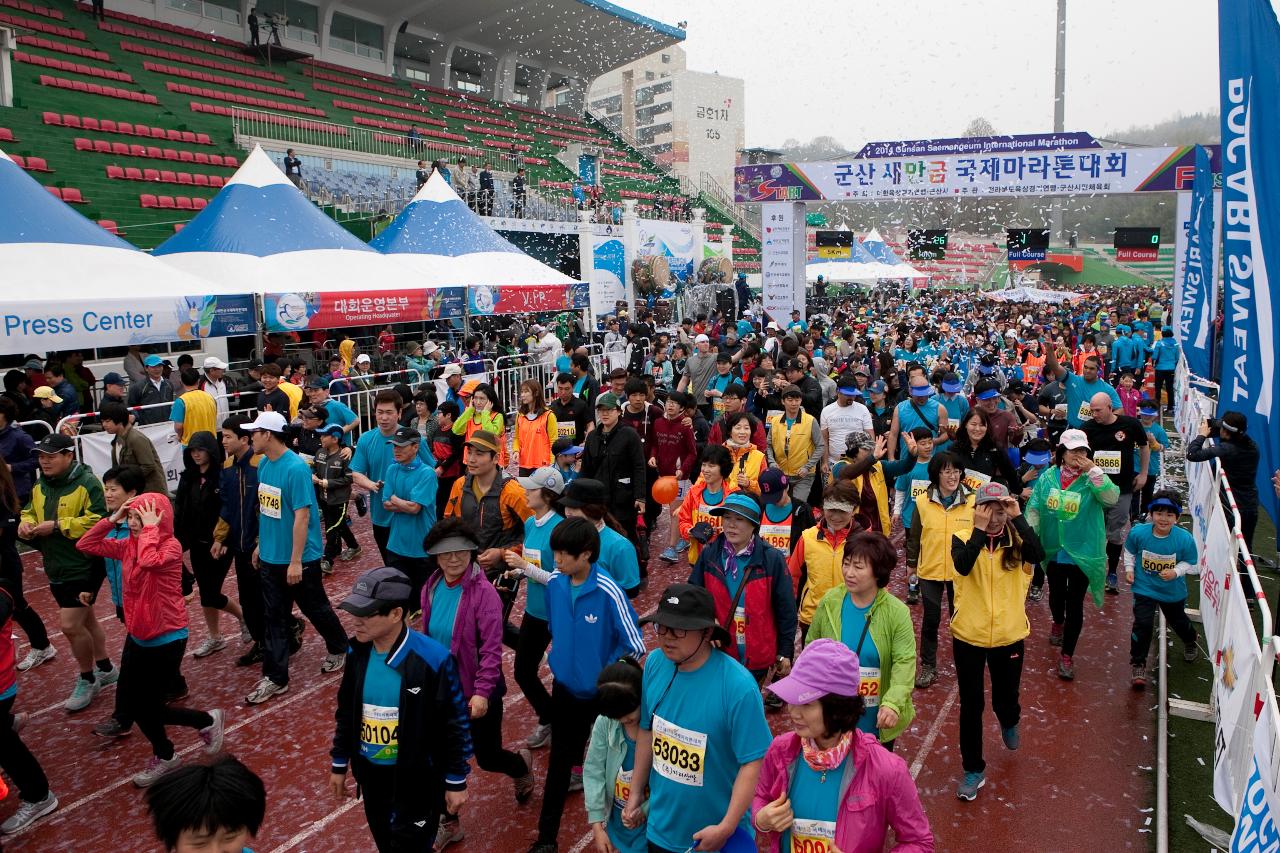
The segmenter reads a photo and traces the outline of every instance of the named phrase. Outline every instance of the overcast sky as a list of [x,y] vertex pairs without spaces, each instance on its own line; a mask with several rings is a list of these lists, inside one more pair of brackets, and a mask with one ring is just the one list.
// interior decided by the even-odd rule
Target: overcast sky
[[[1001,134],[1052,131],[1056,0],[892,0],[886,2],[811,0],[617,0],[627,8],[672,24],[687,19],[689,67],[745,79],[748,146],[776,146],[789,137],[804,141],[820,135],[832,135],[852,150],[869,141],[957,136],[975,116],[985,116]],[[1068,0],[1066,108],[1065,129],[1103,133],[1217,108],[1217,4],[1211,0]]]

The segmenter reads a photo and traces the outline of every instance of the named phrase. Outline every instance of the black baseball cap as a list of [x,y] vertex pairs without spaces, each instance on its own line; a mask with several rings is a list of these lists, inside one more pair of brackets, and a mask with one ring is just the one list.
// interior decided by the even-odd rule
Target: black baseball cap
[[716,616],[714,599],[709,591],[702,587],[686,583],[676,583],[667,587],[662,594],[655,611],[640,620],[641,624],[650,623],[676,629],[699,630],[714,628],[713,638],[726,643],[730,640],[729,634],[719,623]]
[[560,502],[562,507],[573,508],[578,508],[588,505],[607,505],[607,491],[604,483],[595,479],[585,478],[579,478],[570,482],[566,487]]
[[419,443],[422,439],[421,434],[415,429],[411,427],[399,427],[388,441],[395,446],[407,446],[411,444]]
[[412,596],[412,587],[409,579],[403,572],[391,567],[380,567],[368,571],[359,577],[350,594],[339,603],[338,607],[356,616],[365,617],[374,613],[384,604],[389,602],[407,607],[411,606],[409,601]]
[[52,454],[73,451],[75,442],[71,437],[61,434],[50,434],[42,438],[40,442],[35,445],[35,450],[40,453]]

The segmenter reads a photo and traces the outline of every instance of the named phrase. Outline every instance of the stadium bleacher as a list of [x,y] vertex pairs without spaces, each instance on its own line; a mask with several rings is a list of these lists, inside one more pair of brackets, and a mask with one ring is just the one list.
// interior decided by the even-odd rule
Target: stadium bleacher
[[[362,139],[410,162],[438,157],[526,166],[531,194],[526,215],[572,219],[574,172],[557,159],[568,145],[583,142],[602,151],[602,205],[607,211],[635,199],[643,216],[670,209],[681,188],[639,153],[591,119],[549,113],[521,105],[496,103],[478,95],[368,73],[313,59],[267,68],[235,41],[109,9],[106,22],[94,22],[87,4],[48,0],[41,6],[20,0],[0,0],[0,21],[24,28],[14,66],[15,109],[7,111],[0,143],[30,171],[93,218],[127,232],[131,241],[145,248],[158,244],[214,194],[245,156],[232,140],[232,115],[246,109],[266,129],[278,129],[279,148],[308,134],[325,137],[328,148],[355,150]],[[330,202],[362,198],[373,212],[378,199],[402,200],[412,195],[412,166],[377,177],[348,169],[335,155],[328,170],[318,163],[304,170],[308,185]],[[512,206],[508,183],[500,172],[494,213],[509,213]],[[185,196],[138,193],[140,183],[181,189]],[[741,269],[758,268],[758,253],[734,252]],[[746,250],[757,246],[750,236],[734,228],[735,243]],[[708,210],[713,226],[720,217]]]

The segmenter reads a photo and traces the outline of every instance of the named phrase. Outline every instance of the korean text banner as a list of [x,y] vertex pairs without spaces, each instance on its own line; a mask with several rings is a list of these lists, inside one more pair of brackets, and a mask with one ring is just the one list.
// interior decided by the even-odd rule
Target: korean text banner
[[272,293],[264,295],[263,303],[265,328],[270,332],[294,332],[312,328],[338,328],[362,325],[409,322],[462,317],[465,289],[461,287],[395,291],[362,291],[299,293]]
[[572,307],[570,286],[561,284],[541,287],[527,286],[471,286],[467,288],[467,312],[472,315],[516,314],[560,311]]
[[1261,450],[1256,485],[1264,506],[1274,518],[1280,507],[1269,479],[1280,461],[1280,398],[1276,397],[1277,315],[1270,284],[1270,265],[1280,251],[1280,153],[1275,141],[1280,133],[1280,66],[1280,27],[1268,0],[1221,0],[1219,7],[1221,118],[1223,162],[1223,255],[1225,275],[1224,325],[1219,411],[1243,411],[1249,418],[1248,431]]
[[0,328],[3,332],[3,352],[41,352],[65,349],[185,341],[256,333],[254,298],[250,294],[188,297],[162,297],[63,302],[52,299],[45,301],[14,301],[0,307]]
[[1020,152],[938,156],[920,155],[873,159],[746,165],[735,168],[735,193],[737,202],[850,200],[872,201],[890,199],[1014,195],[1055,195],[1189,190],[1194,176],[1194,146],[1152,148],[1124,148],[1050,152]]
[[1183,347],[1188,366],[1192,373],[1203,378],[1210,378],[1214,343],[1212,329],[1217,302],[1213,183],[1208,153],[1202,146],[1196,146],[1194,174],[1181,274],[1176,279],[1178,293],[1176,298],[1175,333],[1179,344]]

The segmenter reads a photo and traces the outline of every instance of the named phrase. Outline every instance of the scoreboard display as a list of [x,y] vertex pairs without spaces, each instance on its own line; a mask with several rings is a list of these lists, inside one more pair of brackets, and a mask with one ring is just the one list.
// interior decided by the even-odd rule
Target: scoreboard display
[[908,255],[911,260],[940,260],[945,259],[948,242],[948,231],[944,229],[910,229],[908,233],[907,242]]
[[1006,232],[1008,259],[1012,261],[1044,261],[1049,247],[1049,239],[1050,233],[1048,229],[1017,228],[1008,228]]
[[819,257],[825,259],[850,259],[852,254],[852,247],[855,237],[851,231],[818,230],[815,234],[815,243]]
[[1117,227],[1114,233],[1113,245],[1116,251],[1116,260],[1123,262],[1153,262],[1158,260],[1161,236],[1161,230],[1157,227]]

